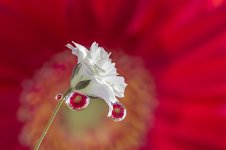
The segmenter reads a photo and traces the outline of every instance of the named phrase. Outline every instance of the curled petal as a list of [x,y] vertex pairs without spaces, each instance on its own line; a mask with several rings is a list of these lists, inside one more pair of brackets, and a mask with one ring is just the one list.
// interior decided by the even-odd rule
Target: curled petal
[[106,82],[108,82],[111,87],[112,87],[115,94],[115,96],[120,97],[120,98],[124,97],[124,92],[127,85],[125,82],[125,81],[124,77],[118,76],[114,76],[112,77],[108,77],[104,78]]
[[80,62],[87,56],[88,50],[83,46],[74,42],[71,42],[77,47],[75,47],[70,44],[68,44],[65,46],[72,50],[72,54],[76,55],[78,58],[78,62]]
[[109,85],[95,78],[93,78],[90,82],[87,88],[80,90],[82,93],[85,93],[90,96],[97,97],[101,98],[102,99],[108,104],[109,108],[108,117],[112,116],[111,115],[111,113],[113,108],[112,104],[116,102],[118,100],[115,97],[114,93],[112,89],[112,88],[109,87]]
[[72,41],[72,42],[77,48],[79,53],[79,57],[80,55],[83,60],[87,55],[88,51],[84,46],[83,46],[79,44]]

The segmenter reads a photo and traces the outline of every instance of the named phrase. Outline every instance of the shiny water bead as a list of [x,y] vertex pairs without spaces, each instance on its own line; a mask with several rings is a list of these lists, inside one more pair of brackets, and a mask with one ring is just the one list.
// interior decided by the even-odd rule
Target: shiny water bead
[[73,110],[81,110],[87,107],[89,103],[90,100],[88,96],[82,94],[77,92],[78,91],[74,91],[67,97],[66,102],[69,108]]
[[126,114],[126,109],[125,108],[121,103],[117,102],[118,103],[114,103],[113,106],[112,114],[111,118],[115,121],[117,121],[115,122],[121,121],[125,118]]
[[63,96],[64,95],[60,93],[56,95],[55,98],[57,100],[61,100]]

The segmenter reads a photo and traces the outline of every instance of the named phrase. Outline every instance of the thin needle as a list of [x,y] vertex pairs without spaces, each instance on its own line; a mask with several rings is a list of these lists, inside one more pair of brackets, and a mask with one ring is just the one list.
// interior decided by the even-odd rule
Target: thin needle
[[56,117],[57,114],[64,101],[65,96],[69,93],[71,89],[68,89],[67,92],[65,92],[63,96],[60,101],[59,101],[52,114],[47,124],[47,125],[42,133],[41,137],[40,138],[34,148],[34,150],[38,150],[43,140],[46,135],[48,130],[53,122],[55,117]]

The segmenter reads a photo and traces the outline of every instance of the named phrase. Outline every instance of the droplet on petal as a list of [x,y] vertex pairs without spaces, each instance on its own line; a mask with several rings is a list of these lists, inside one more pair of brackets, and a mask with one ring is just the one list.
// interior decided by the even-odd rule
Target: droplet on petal
[[56,95],[55,98],[57,100],[61,100],[63,96],[64,95],[60,93]]
[[126,109],[125,108],[121,103],[117,102],[113,104],[112,116],[111,116],[114,121],[117,121],[115,122],[121,121],[125,118],[126,114]]
[[77,92],[78,91],[75,91],[73,92],[67,97],[66,102],[69,108],[73,110],[77,110],[78,111],[84,109],[88,106],[90,100],[88,96],[82,94]]

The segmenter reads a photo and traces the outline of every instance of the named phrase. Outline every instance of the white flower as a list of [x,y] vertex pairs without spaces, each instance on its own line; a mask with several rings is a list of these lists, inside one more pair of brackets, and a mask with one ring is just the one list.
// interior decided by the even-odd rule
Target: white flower
[[[72,75],[71,82],[71,87],[72,89],[76,89],[80,92],[89,96],[96,97],[98,97],[104,100],[108,104],[109,108],[108,116],[112,116],[111,115],[113,108],[113,104],[118,103],[119,103],[116,97],[122,98],[124,95],[125,88],[127,85],[125,82],[124,77],[120,76],[118,76],[117,70],[115,67],[115,63],[112,63],[112,60],[109,58],[110,54],[105,51],[102,47],[98,47],[98,44],[95,42],[91,45],[90,50],[87,49],[83,46],[76,43],[72,42],[75,46],[75,47],[70,44],[65,45],[72,50],[72,54],[76,55],[78,58],[78,64],[75,68]],[[81,87],[86,87],[84,88],[79,88]]]

